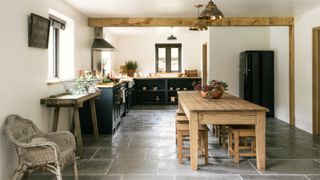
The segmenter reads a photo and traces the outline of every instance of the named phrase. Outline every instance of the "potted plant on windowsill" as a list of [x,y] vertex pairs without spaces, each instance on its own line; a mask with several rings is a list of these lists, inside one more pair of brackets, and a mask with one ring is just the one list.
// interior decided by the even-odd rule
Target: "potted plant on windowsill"
[[125,64],[127,71],[127,73],[129,77],[133,77],[136,70],[138,66],[137,62],[135,61],[130,60],[125,63]]

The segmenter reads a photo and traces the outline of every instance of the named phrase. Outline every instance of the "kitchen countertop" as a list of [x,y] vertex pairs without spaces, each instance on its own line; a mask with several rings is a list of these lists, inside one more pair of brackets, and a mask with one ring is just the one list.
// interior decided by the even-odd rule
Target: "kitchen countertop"
[[96,87],[101,88],[112,88],[121,84],[121,82],[116,82],[118,83],[111,82],[113,83],[101,83],[96,85]]

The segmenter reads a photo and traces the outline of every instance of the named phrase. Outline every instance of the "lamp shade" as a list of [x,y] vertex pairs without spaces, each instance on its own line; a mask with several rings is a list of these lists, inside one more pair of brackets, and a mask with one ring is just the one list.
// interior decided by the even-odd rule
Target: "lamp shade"
[[198,18],[196,18],[198,19],[194,21],[189,28],[189,30],[194,31],[203,31],[208,29],[207,25],[202,19]]
[[178,39],[174,36],[172,35],[168,37],[167,40],[176,40]]
[[210,0],[208,4],[206,5],[205,9],[201,12],[200,17],[203,18],[211,20],[222,19],[224,17],[223,13],[219,10],[216,4],[211,0]]

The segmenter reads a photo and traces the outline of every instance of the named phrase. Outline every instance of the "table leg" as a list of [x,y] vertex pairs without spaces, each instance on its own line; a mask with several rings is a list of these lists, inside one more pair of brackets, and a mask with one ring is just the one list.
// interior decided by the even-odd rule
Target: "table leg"
[[190,132],[190,161],[191,169],[193,170],[197,170],[198,168],[198,134],[199,136],[198,128],[199,124],[198,119],[198,113],[192,112],[190,114],[189,126]]
[[96,112],[95,104],[95,100],[93,99],[90,100],[91,116],[93,125],[94,137],[97,138],[98,138],[99,134],[97,119]]
[[265,112],[258,112],[257,115],[257,122],[255,127],[256,133],[256,153],[257,169],[261,170],[265,170],[266,166],[265,167],[266,155],[266,149],[265,151],[266,143],[265,137],[266,121]]
[[60,107],[55,107],[54,112],[53,122],[52,127],[52,132],[56,132],[57,131],[58,123],[59,115]]
[[74,134],[76,138],[77,151],[76,149],[76,151],[79,156],[82,157],[82,148],[83,150],[82,138],[80,122],[79,115],[79,111],[77,106],[74,106],[74,115],[73,113],[74,119],[74,125],[75,127]]
[[183,112],[183,109],[180,103],[179,97],[178,99],[178,107],[177,112]]

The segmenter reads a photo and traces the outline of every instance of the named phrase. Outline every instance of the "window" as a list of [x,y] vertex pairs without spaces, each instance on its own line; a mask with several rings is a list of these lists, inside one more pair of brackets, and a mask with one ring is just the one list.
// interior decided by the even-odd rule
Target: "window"
[[156,51],[156,59],[155,64],[156,62],[155,68],[156,66],[156,72],[181,72],[181,49],[182,45],[180,44],[157,44],[155,45]]
[[57,78],[59,77],[58,67],[59,59],[58,51],[59,49],[59,29],[53,26],[50,27],[49,45],[48,49],[49,53],[49,62],[48,75],[50,79]]
[[75,24],[73,20],[66,16],[56,11],[49,9],[49,18],[51,22],[49,41],[48,54],[48,81],[65,80],[69,79],[73,79],[75,75],[74,48],[74,28]]

